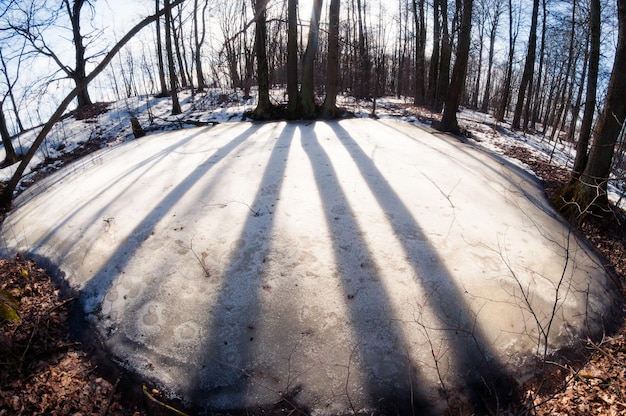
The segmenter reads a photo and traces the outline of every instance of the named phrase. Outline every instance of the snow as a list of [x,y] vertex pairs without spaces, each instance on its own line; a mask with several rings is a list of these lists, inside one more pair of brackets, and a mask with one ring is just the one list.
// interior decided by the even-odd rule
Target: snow
[[[183,122],[190,120],[194,121],[222,123],[241,119],[244,112],[253,108],[253,99],[245,100],[238,94],[213,91],[209,94],[192,95],[188,92],[182,92],[179,97],[184,114],[177,116],[171,116],[171,103],[169,98],[157,98],[150,96],[140,96],[110,103],[107,111],[85,121],[77,120],[72,116],[66,117],[55,125],[29,165],[22,182],[28,181],[31,174],[48,159],[56,159],[91,141],[101,142],[101,147],[111,147],[134,139],[130,123],[130,117],[136,117],[147,132],[169,131],[192,126]],[[18,154],[26,153],[41,129],[41,125],[14,138],[14,146]],[[0,181],[7,181],[13,174],[19,165],[15,164],[11,167],[0,170]],[[0,158],[4,159],[4,147],[0,146]],[[56,166],[44,166],[45,170],[56,170]]]
[[[80,296],[85,311],[108,351],[119,363],[195,408],[231,410],[276,403],[284,396],[320,415],[376,410],[381,405],[404,406],[414,396],[416,408],[439,413],[447,405],[441,389],[462,399],[477,392],[485,382],[494,392],[507,387],[501,380],[512,374],[521,381],[531,373],[536,356],[575,344],[579,338],[601,333],[618,299],[599,259],[551,208],[536,178],[503,158],[420,125],[389,119],[373,120],[360,118],[335,122],[224,122],[244,109],[218,109],[197,111],[206,120],[220,120],[221,125],[152,133],[132,141],[124,117],[110,112],[99,117],[116,126],[110,136],[123,144],[107,147],[36,183],[18,197],[1,230],[4,256],[21,252],[57,266]],[[155,129],[170,125],[154,116],[168,112],[163,100],[149,103]],[[84,141],[87,131],[68,121],[65,131]],[[125,110],[146,125],[151,126],[145,113]],[[185,118],[193,116],[192,101],[187,97]],[[138,109],[146,102],[130,100],[128,107]]]

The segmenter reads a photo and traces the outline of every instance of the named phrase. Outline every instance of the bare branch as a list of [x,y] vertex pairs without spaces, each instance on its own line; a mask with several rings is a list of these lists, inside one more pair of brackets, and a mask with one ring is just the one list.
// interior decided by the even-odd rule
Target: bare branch
[[[137,24],[118,42],[89,75],[72,90],[61,103],[57,109],[47,122],[22,160],[16,171],[0,195],[0,207],[7,209],[10,207],[13,195],[18,183],[31,160],[53,126],[61,117],[69,105],[73,100],[99,73],[103,71],[122,48],[139,32],[145,27],[155,21],[166,12],[164,8],[158,12],[145,18]],[[179,5],[186,0],[175,0],[170,6]]]

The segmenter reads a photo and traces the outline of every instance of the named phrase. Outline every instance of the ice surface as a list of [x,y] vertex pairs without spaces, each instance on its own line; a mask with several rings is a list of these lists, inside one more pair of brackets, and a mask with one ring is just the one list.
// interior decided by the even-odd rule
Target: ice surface
[[2,227],[5,254],[21,252],[47,259],[61,269],[70,285],[80,292],[85,309],[111,354],[130,369],[199,409],[237,409],[275,403],[284,397],[321,415],[392,406],[422,406],[437,412],[447,405],[443,393],[464,398],[480,394],[507,390],[502,380],[511,375],[525,376],[530,358],[574,343],[578,338],[600,332],[617,300],[610,282],[597,258],[551,208],[536,178],[507,161],[429,129],[391,120],[352,119],[336,122],[284,123],[235,123],[154,134],[96,153],[36,184],[21,195]]

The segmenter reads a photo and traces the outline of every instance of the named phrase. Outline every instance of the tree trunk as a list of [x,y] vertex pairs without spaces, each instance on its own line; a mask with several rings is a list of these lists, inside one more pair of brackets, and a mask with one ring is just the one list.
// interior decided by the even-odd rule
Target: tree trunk
[[483,53],[484,33],[484,20],[481,22],[479,22],[478,35],[479,50],[478,53],[478,60],[476,72],[476,78],[474,86],[474,91],[472,95],[471,105],[473,109],[478,109],[478,104],[480,92],[480,88],[482,68],[483,62],[482,57]]
[[[161,19],[159,18],[156,22],[156,38],[158,69],[159,79],[161,91],[158,97],[164,97],[168,96],[168,89],[165,75],[165,71],[163,57],[163,53],[161,33]],[[160,10],[160,0],[155,0],[155,11]]]
[[508,0],[509,18],[509,43],[508,60],[504,85],[501,100],[498,109],[494,115],[497,121],[503,121],[507,113],[507,109],[509,104],[513,65],[513,61],[515,53],[515,46],[517,33],[516,31],[514,36],[513,23],[513,9],[512,0]]
[[428,103],[431,107],[434,106],[437,99],[437,87],[439,76],[440,50],[441,36],[441,26],[439,14],[440,2],[441,0],[433,0],[433,46],[430,61],[428,85]]
[[[175,53],[175,57],[178,63],[180,83],[181,88],[185,89],[190,86],[186,75],[185,66],[186,61],[184,58],[184,44],[181,44],[179,37],[179,30],[180,32],[180,38],[182,38],[182,23],[179,22],[179,29],[177,30],[175,23],[174,15],[170,12],[170,19],[171,31],[173,43],[173,50]],[[181,17],[179,11],[178,16],[179,21]]]
[[256,54],[257,68],[258,98],[257,106],[252,113],[252,118],[258,120],[265,120],[271,118],[271,106],[269,92],[269,71],[266,46],[267,42],[267,34],[266,11],[267,0],[252,0],[256,18],[254,48]]
[[340,10],[340,0],[331,0],[329,11],[329,24],[328,47],[327,77],[326,86],[326,96],[323,109],[324,117],[329,118],[335,118],[337,114],[336,99],[338,88],[339,56],[339,32]]
[[532,113],[530,116],[529,128],[534,130],[537,121],[539,117],[541,104],[544,102],[541,95],[543,86],[542,83],[542,79],[544,72],[545,48],[546,42],[547,10],[546,0],[542,0],[542,30],[541,43],[539,53],[539,63],[537,77],[537,84],[535,88],[535,96],[533,102]]
[[[65,0],[65,3],[72,27],[72,32],[75,56],[75,67],[73,71],[71,71],[71,76],[77,85],[84,82],[86,75],[86,69],[85,48],[83,42],[83,37],[80,31],[80,16],[81,10],[86,0],[75,0],[72,6],[70,8],[69,0]],[[78,108],[81,108],[92,105],[92,102],[87,88],[85,88],[77,95],[77,102]]]
[[595,112],[597,83],[599,69],[601,37],[601,11],[600,0],[590,0],[590,37],[589,66],[587,79],[586,96],[584,109],[577,147],[577,151],[572,173],[572,181],[578,180],[587,162],[589,141],[591,136],[591,130]]
[[357,0],[357,13],[358,35],[358,57],[357,98],[368,98],[371,96],[370,89],[370,60],[366,44],[366,37],[364,25],[363,8],[361,0]]
[[487,70],[487,75],[484,93],[480,111],[487,114],[490,104],[492,75],[493,65],[494,51],[498,25],[501,12],[501,6],[502,2],[500,0],[496,0],[495,8],[492,12],[489,40],[489,46]]
[[582,222],[589,214],[602,215],[609,212],[607,190],[608,180],[611,170],[611,165],[616,143],[622,129],[626,113],[626,102],[623,98],[624,91],[626,91],[626,0],[618,0],[618,41],[615,59],[608,87],[604,108],[598,120],[593,133],[593,140],[586,165],[580,177],[561,190],[557,203],[564,215]]
[[419,6],[417,0],[412,0],[413,12],[414,16],[416,37],[415,42],[415,89],[414,104],[420,106],[425,104],[425,59],[426,37],[426,30],[424,10],[424,0],[419,0]]
[[287,93],[288,97],[287,112],[295,118],[297,111],[299,102],[298,89],[298,49],[297,38],[298,34],[297,27],[297,0],[288,0],[288,27],[287,50]]
[[[13,91],[14,86],[17,81],[17,77],[12,83],[9,78],[9,74],[5,60],[1,50],[0,51],[0,61],[2,65],[3,70],[2,70],[5,80],[7,88],[7,94],[11,101],[13,111],[15,119],[19,132],[23,132],[25,130],[21,120]],[[19,75],[20,71],[22,62],[22,57],[20,56],[17,66],[17,72]]]
[[5,167],[9,166],[13,164],[18,161],[16,153],[12,144],[11,137],[8,131],[5,118],[3,109],[0,103],[0,134],[5,151],[5,160],[1,162],[0,167]]
[[311,18],[308,37],[306,50],[303,56],[302,65],[301,88],[300,94],[301,116],[304,118],[311,118],[315,116],[316,111],[314,89],[314,60],[318,48],[319,36],[319,19],[321,12],[322,0],[314,0],[311,14]]
[[473,0],[463,0],[463,8],[456,59],[453,71],[451,84],[449,89],[441,122],[437,124],[432,125],[440,131],[450,132],[454,134],[460,134],[456,113],[458,109],[463,92],[465,81],[471,37],[471,24]]
[[[577,123],[580,111],[584,87],[584,80],[587,74],[589,61],[589,45],[590,41],[589,36],[586,36],[583,58],[583,65],[580,74],[580,84],[578,88],[575,102],[572,106],[571,115],[571,120],[567,136],[567,142],[574,142],[577,128]],[[575,84],[575,77],[572,84]],[[572,85],[572,93],[573,91],[574,85]]]
[[528,48],[521,83],[518,92],[518,96],[515,108],[512,124],[513,129],[520,129],[520,124],[527,88],[531,88],[535,62],[536,53],[537,27],[539,3],[539,0],[534,0],[529,38]]
[[197,91],[202,92],[206,88],[206,84],[203,72],[201,54],[201,48],[206,34],[205,19],[206,12],[208,5],[208,0],[205,0],[201,15],[202,23],[202,35],[199,34],[198,11],[198,0],[194,0],[194,11],[193,15],[194,29],[194,40],[195,44],[194,55],[196,73],[197,83]]
[[178,99],[177,86],[177,80],[172,47],[171,28],[171,18],[172,20],[170,0],[164,0],[165,18],[165,27],[166,49],[168,64],[170,84],[170,95],[172,102],[172,115],[176,115],[182,113],[182,110]]
[[441,25],[442,29],[442,35],[439,68],[436,95],[432,106],[432,110],[437,113],[441,112],[444,102],[448,94],[448,90],[450,85],[450,69],[452,52],[452,48],[448,23],[448,0],[440,0],[441,13],[442,21]]

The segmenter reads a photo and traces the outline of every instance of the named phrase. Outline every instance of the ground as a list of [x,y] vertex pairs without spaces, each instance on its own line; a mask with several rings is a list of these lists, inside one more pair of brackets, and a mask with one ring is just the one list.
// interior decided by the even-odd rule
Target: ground
[[[112,415],[171,414],[178,413],[159,400],[159,392],[106,370],[101,361],[92,355],[89,348],[77,342],[71,335],[69,318],[74,299],[63,298],[61,289],[39,268],[32,262],[18,258],[13,261],[1,261],[0,266],[0,290],[7,290],[20,300],[18,312],[22,321],[15,323],[1,322],[0,327],[0,364],[3,370],[0,374],[0,414],[108,414]],[[586,357],[553,357],[546,365],[546,373],[520,388],[519,396],[523,399],[518,408],[509,410],[516,413],[545,414],[625,414],[626,404],[624,378],[626,367],[626,328],[622,327],[596,343],[589,341]],[[581,230],[605,257],[621,282],[626,276],[624,268],[626,234],[624,214],[616,212],[614,216],[602,221],[590,221],[582,226]],[[524,149],[513,147],[505,150],[508,154],[526,163],[543,179],[549,196],[567,179],[567,172],[536,159]],[[121,394],[129,391],[144,392],[138,395]]]

